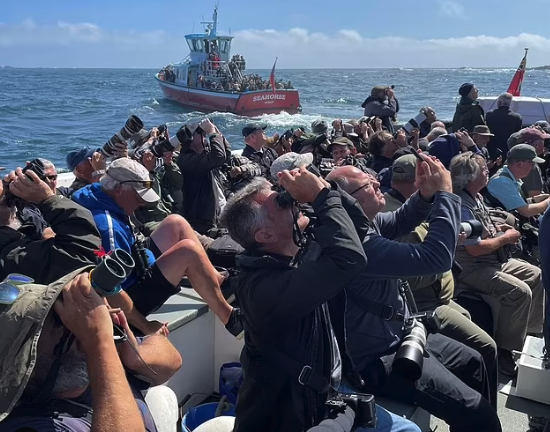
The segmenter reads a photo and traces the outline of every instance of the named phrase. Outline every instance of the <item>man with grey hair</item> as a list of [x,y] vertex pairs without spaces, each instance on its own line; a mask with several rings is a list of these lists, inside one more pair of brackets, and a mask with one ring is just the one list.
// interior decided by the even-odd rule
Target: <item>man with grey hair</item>
[[[468,239],[456,249],[456,260],[463,269],[458,275],[458,280],[475,290],[496,298],[501,303],[494,337],[498,347],[498,361],[500,373],[510,376],[517,375],[515,362],[512,355],[512,350],[522,350],[526,332],[542,333],[544,299],[540,269],[524,261],[511,258],[511,250],[520,239],[521,235],[513,226],[496,222],[492,219],[479,194],[482,189],[486,187],[488,180],[488,169],[483,156],[467,152],[452,158],[450,169],[453,181],[453,189],[462,199],[461,222],[476,220],[482,224],[483,230],[479,237]],[[519,157],[510,154],[509,159]]]
[[109,298],[113,306],[122,308],[131,324],[145,334],[156,332],[161,325],[157,322],[150,322],[145,317],[160,307],[171,296],[179,292],[179,285],[183,277],[187,276],[192,286],[210,306],[224,324],[228,323],[234,312],[219,291],[223,278],[214,268],[210,262],[193,229],[185,219],[178,215],[170,215],[155,229],[149,238],[143,239],[132,221],[134,211],[144,204],[158,201],[160,197],[154,192],[148,170],[138,162],[127,158],[114,160],[99,183],[93,184],[74,192],[72,199],[91,211],[101,235],[103,249],[107,252],[120,248],[132,255],[136,264],[135,268],[121,285],[123,290]]
[[487,147],[492,159],[501,155],[505,161],[508,150],[507,139],[513,134],[521,130],[522,126],[522,116],[518,113],[512,111],[510,107],[514,97],[509,93],[502,93],[497,100],[497,109],[490,111],[486,114],[486,121],[489,128],[494,135],[491,139]]
[[[318,425],[326,418],[325,404],[331,392],[338,390],[343,376],[352,369],[345,342],[344,318],[346,285],[365,268],[366,260],[356,228],[361,232],[367,223],[365,216],[352,198],[308,171],[304,165],[297,170],[278,173],[279,182],[288,195],[282,200],[282,193],[274,192],[267,181],[258,179],[230,198],[220,219],[231,235],[246,251],[236,257],[240,271],[236,293],[243,311],[246,338],[242,356],[244,380],[240,388],[236,411],[235,432],[299,432]],[[367,430],[411,432],[419,430],[416,426],[377,407],[377,428]],[[312,204],[317,220],[314,229],[315,242],[307,242],[307,248],[301,240],[309,221],[292,203],[292,198],[302,204]]]
[[432,129],[431,130],[426,137],[427,141],[430,143],[439,137],[448,134],[448,133],[446,129],[441,127],[437,127]]

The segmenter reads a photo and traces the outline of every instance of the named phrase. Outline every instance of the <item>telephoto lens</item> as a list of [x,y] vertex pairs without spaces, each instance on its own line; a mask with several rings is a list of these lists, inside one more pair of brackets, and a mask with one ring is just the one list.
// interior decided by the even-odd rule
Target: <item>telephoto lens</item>
[[474,220],[469,220],[465,221],[460,224],[460,234],[466,234],[468,239],[473,238],[481,237],[483,230],[483,225],[478,220],[472,219]]
[[142,130],[144,126],[143,122],[136,115],[132,115],[126,122],[122,129],[117,133],[110,138],[104,145],[101,150],[101,151],[106,158],[113,155],[116,149],[115,146],[117,144],[123,143],[131,138],[135,134]]
[[158,143],[151,147],[151,152],[157,157],[161,157],[166,152],[170,151],[174,151],[179,145],[183,145],[189,142],[193,139],[193,134],[185,124],[176,132],[177,133],[168,140],[165,139],[158,142]]
[[392,369],[398,374],[413,381],[417,380],[422,376],[423,359],[427,334],[424,325],[418,320],[414,319],[411,325],[407,328],[405,336],[395,355],[393,362]]
[[89,274],[90,283],[99,295],[104,296],[108,296],[116,294],[121,291],[120,284],[124,281],[127,276],[125,269],[119,262],[109,256],[105,256],[102,260]]

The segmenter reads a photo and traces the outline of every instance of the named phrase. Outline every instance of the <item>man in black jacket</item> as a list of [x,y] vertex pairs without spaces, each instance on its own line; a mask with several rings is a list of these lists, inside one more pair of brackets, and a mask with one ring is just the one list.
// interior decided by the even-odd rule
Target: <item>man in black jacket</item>
[[223,191],[224,187],[220,168],[230,160],[231,152],[230,145],[220,132],[217,127],[212,124],[208,118],[198,123],[194,123],[187,126],[193,137],[191,143],[183,143],[184,147],[177,160],[178,165],[183,175],[183,215],[197,232],[204,234],[216,226],[220,210],[225,203],[225,197]]
[[265,179],[270,177],[270,168],[272,163],[279,156],[275,150],[267,146],[267,137],[265,133],[267,125],[263,124],[248,124],[241,130],[246,144],[242,152],[242,156],[246,157],[260,166],[262,175]]
[[[11,209],[3,202],[0,206],[0,214],[7,215],[0,222],[0,280],[12,273],[21,273],[33,278],[37,283],[48,284],[79,268],[89,264],[95,264],[97,259],[95,252],[100,249],[101,240],[92,215],[88,210],[67,198],[55,194],[51,187],[30,170],[25,175],[19,168],[7,176],[9,188],[12,194],[36,206],[51,229],[50,234],[43,234],[42,238],[30,238],[25,232],[16,219],[13,207]],[[0,201],[7,192],[0,181]]]
[[[230,199],[222,215],[221,223],[228,228],[230,235],[247,251],[238,257],[238,265],[242,271],[238,280],[236,294],[244,314],[245,344],[241,357],[244,374],[236,409],[235,432],[301,432],[321,422],[326,416],[325,404],[329,391],[339,388],[343,368],[350,362],[346,354],[343,323],[345,302],[344,288],[365,266],[366,261],[357,232],[363,232],[367,228],[366,219],[352,198],[335,190],[326,182],[310,173],[302,166],[299,170],[285,171],[279,174],[279,182],[299,203],[311,203],[317,218],[314,233],[316,243],[311,244],[303,255],[293,238],[305,229],[310,221],[293,207],[281,206],[278,192],[273,192],[269,183],[258,178]],[[379,422],[377,430],[405,431],[418,430],[414,425],[379,409]],[[355,227],[348,213],[358,222]]]
[[[512,111],[510,106],[514,97],[509,93],[502,93],[497,100],[497,109],[490,111],[486,114],[486,121],[489,128],[494,135],[487,147],[491,155],[496,156],[501,155],[504,162],[508,151],[507,141],[511,135],[521,130],[522,126],[522,116],[518,113]],[[500,153],[496,153],[500,150]]]
[[[419,380],[400,374],[394,369],[393,361],[410,325],[411,307],[403,294],[399,279],[430,275],[448,271],[452,266],[460,220],[460,198],[453,194],[450,174],[439,160],[424,157],[424,162],[417,164],[416,185],[419,189],[396,212],[380,213],[386,202],[375,179],[352,167],[342,167],[332,172],[326,179],[333,180],[358,201],[371,223],[363,242],[364,252],[369,258],[366,269],[345,288],[348,299],[346,315],[347,342],[353,361],[365,382],[365,391],[393,398],[405,403],[416,404],[447,422],[453,431],[500,432],[501,428],[495,408],[490,404],[497,389],[490,390],[486,369],[481,355],[471,348],[440,334],[429,334]],[[428,234],[422,244],[403,244],[392,240],[409,233],[430,216]]]

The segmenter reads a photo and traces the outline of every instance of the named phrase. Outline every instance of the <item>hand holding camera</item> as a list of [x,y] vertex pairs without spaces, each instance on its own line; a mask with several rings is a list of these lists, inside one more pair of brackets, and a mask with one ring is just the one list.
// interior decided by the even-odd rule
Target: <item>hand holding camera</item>
[[416,179],[415,186],[419,189],[420,193],[424,199],[431,201],[436,192],[441,191],[448,192],[452,192],[452,182],[450,173],[440,161],[432,157],[428,157],[424,156],[422,162],[418,161],[416,169]]
[[308,171],[305,165],[302,165],[299,169],[290,171],[286,170],[278,174],[279,176],[279,183],[294,199],[300,203],[310,203],[314,201],[320,191],[330,186],[326,181]]
[[91,165],[94,171],[98,171],[105,170],[106,168],[106,161],[102,153],[98,152],[94,152],[91,158],[89,158],[90,162]]
[[29,169],[24,172],[21,168],[17,168],[16,170],[11,172],[5,179],[5,182],[9,184],[9,189],[12,194],[24,200],[35,204],[39,204],[49,197],[54,195],[54,193],[51,189],[33,170]]
[[113,340],[113,324],[106,304],[91,286],[88,273],[84,273],[77,276],[63,288],[62,294],[54,304],[54,309],[66,328],[72,332],[81,344],[85,353],[92,353],[97,351],[97,346],[108,340]]
[[205,135],[210,135],[216,133],[216,128],[212,122],[207,118],[203,119],[199,124],[200,129],[201,128]]

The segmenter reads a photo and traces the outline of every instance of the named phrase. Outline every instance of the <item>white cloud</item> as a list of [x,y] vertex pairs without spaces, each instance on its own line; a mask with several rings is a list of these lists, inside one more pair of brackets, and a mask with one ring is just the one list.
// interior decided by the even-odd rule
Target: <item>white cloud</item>
[[[333,34],[309,31],[303,28],[297,27],[284,32],[273,30],[246,30],[235,33],[233,52],[244,55],[250,68],[270,68],[275,57],[279,57],[278,68],[289,68],[448,67],[474,66],[497,67],[503,66],[516,67],[526,46],[530,47],[529,65],[547,64],[550,57],[550,39],[534,34],[525,33],[501,38],[483,35],[443,39],[417,39],[398,37],[366,38],[355,29],[343,29]],[[171,61],[179,60],[187,54],[187,46],[182,35],[160,31],[147,32],[106,30],[90,23],[75,24],[63,22],[47,25],[37,24],[30,19],[16,25],[0,24],[0,49],[2,53],[1,63],[16,66],[71,67],[146,67],[157,68]]]
[[449,0],[439,1],[439,6],[438,11],[440,15],[448,17],[461,18],[466,18],[464,7],[460,4],[454,1]]

